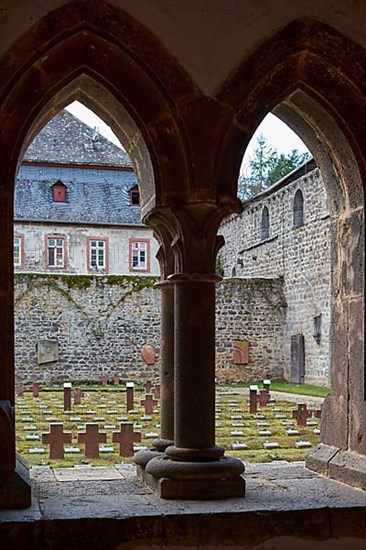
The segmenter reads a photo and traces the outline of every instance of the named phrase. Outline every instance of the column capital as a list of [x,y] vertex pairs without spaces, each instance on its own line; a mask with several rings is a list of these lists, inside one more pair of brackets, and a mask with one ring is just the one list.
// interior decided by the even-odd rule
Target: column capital
[[[217,203],[206,202],[186,203],[176,203],[171,206],[156,208],[144,218],[144,222],[153,229],[162,247],[161,256],[166,256],[170,249],[174,254],[174,269],[168,267],[169,274],[215,274],[217,252],[225,243],[223,236],[217,236],[217,232],[223,219],[231,213],[240,211],[241,205],[240,201],[230,200],[223,200]],[[165,270],[166,266],[163,261],[163,266]]]

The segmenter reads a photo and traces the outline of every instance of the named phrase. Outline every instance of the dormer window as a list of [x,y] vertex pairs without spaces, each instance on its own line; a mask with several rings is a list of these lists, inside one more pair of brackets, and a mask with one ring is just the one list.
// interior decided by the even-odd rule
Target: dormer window
[[140,205],[140,196],[138,186],[134,186],[134,187],[130,189],[130,205]]
[[52,194],[53,202],[66,202],[66,187],[61,181],[57,181],[52,187]]

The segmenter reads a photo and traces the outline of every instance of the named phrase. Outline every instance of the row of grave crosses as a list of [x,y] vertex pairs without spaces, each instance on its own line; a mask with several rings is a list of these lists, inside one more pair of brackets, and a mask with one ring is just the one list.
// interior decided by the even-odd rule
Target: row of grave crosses
[[[145,400],[141,400],[141,406],[144,406],[145,412],[146,415],[153,414],[154,409],[157,405],[160,398],[160,385],[155,385],[153,388],[150,383],[147,383],[145,389],[149,389],[152,393],[145,393]],[[134,383],[129,381],[126,385],[126,408],[127,412],[134,410]],[[64,383],[64,411],[72,411],[72,400],[71,383]],[[84,394],[78,387],[74,392],[74,404],[81,404],[81,399]]]
[[[270,392],[270,387],[271,381],[267,379],[263,381],[263,389],[259,389],[257,385],[253,385],[249,386],[249,412],[253,414],[257,413],[258,402],[261,407],[266,407],[271,399]],[[298,404],[297,410],[292,410],[292,418],[296,419],[297,426],[306,426],[306,421],[313,415],[313,411],[308,410],[306,404]],[[321,417],[321,409],[314,411],[314,417],[319,418]]]
[[259,389],[257,385],[253,385],[249,386],[249,412],[253,414],[257,413],[257,406],[259,401],[260,406],[263,407],[267,406],[271,398],[270,393],[270,387],[271,381],[266,378],[263,382],[263,389]]
[[[42,435],[42,442],[50,446],[49,458],[60,460],[64,458],[64,444],[72,444],[72,434],[63,431],[64,428],[63,423],[54,423],[50,425],[50,432]],[[107,434],[99,432],[99,424],[86,424],[85,433],[77,434],[77,442],[83,444],[85,448],[84,453],[85,458],[95,458],[99,457],[99,444],[107,442]],[[136,442],[141,442],[141,433],[134,432],[132,423],[120,424],[120,432],[112,432],[112,443],[119,443],[119,455],[124,457],[133,456],[134,452],[133,445]]]
[[[145,400],[141,400],[141,406],[144,406],[145,410],[145,414],[153,414],[154,408],[158,404],[158,400],[160,400],[160,385],[156,384],[153,386],[151,381],[147,381],[145,385],[145,392],[146,390]],[[76,388],[72,395],[72,384],[67,382],[63,384],[64,398],[64,411],[72,411],[72,397],[74,401],[74,405],[80,405],[84,394],[80,388]],[[134,382],[126,382],[126,408],[127,412],[134,410]],[[40,389],[40,383],[33,383],[32,390],[33,397],[39,397]],[[21,398],[24,394],[24,384],[17,384],[17,395]]]

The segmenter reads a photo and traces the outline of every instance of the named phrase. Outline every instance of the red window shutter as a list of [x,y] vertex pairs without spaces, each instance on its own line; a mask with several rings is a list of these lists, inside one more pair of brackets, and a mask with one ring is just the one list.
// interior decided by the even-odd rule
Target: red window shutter
[[52,186],[53,196],[53,202],[66,202],[66,186],[62,184],[56,184]]

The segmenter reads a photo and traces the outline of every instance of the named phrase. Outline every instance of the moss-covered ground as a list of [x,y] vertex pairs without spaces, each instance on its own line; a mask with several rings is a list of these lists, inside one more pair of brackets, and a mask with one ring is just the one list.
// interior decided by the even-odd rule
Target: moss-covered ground
[[[121,423],[130,422],[134,424],[135,431],[142,434],[141,446],[150,446],[152,438],[146,436],[153,432],[159,434],[159,407],[150,417],[145,417],[144,410],[140,403],[144,396],[144,388],[135,386],[135,412],[126,412],[125,386],[80,386],[84,393],[81,405],[74,405],[71,413],[63,413],[63,392],[61,388],[44,388],[38,398],[33,397],[31,391],[25,391],[23,397],[16,397],[16,412],[17,449],[31,465],[49,465],[53,467],[65,467],[80,464],[89,464],[94,466],[109,465],[123,462],[128,463],[132,461],[131,457],[119,457],[117,444],[112,444],[112,433],[118,431]],[[228,453],[248,462],[268,462],[276,460],[301,460],[309,448],[299,449],[294,445],[296,441],[305,440],[316,446],[320,436],[313,433],[319,427],[319,420],[313,417],[309,419],[317,424],[302,427],[296,426],[296,422],[292,418],[292,411],[297,407],[292,403],[280,400],[272,400],[267,407],[258,407],[258,414],[261,418],[249,413],[248,397],[235,387],[219,386],[217,390],[216,403],[216,443],[224,447]],[[82,452],[75,454],[66,452],[64,460],[58,461],[48,459],[48,446],[42,443],[41,434],[48,433],[50,422],[63,422],[65,431],[72,433],[72,444],[64,447],[79,447]],[[77,443],[77,433],[83,431],[84,424],[98,422],[101,431],[107,433],[107,447],[113,447],[113,452],[103,453],[96,459],[83,459],[83,445]],[[270,450],[264,449],[264,442],[277,442],[280,447]],[[244,451],[231,448],[234,443],[245,443],[247,447]],[[299,429],[299,434],[294,436],[287,435],[285,430],[289,428]],[[45,448],[45,454],[34,454],[29,451],[36,448]],[[260,436],[258,430],[271,430],[272,436]],[[39,436],[39,439],[26,439],[27,435]],[[294,421],[293,427],[282,423]],[[267,426],[257,425],[267,421]],[[235,435],[231,432],[243,432]],[[113,425],[117,428],[107,428]]]

